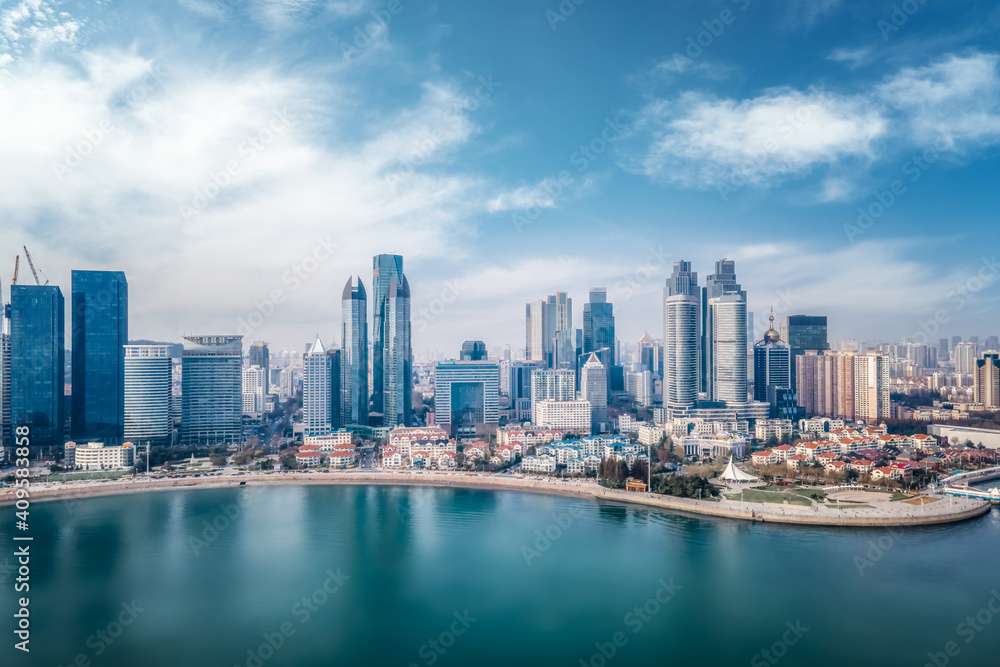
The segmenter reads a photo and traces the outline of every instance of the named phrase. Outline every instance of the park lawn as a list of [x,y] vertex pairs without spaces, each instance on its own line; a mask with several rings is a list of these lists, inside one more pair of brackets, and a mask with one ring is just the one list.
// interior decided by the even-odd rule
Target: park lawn
[[807,499],[812,499],[821,502],[826,498],[826,494],[822,489],[806,488],[797,488],[790,491]]
[[806,498],[792,493],[763,491],[755,489],[749,489],[737,496],[728,496],[733,500],[742,500],[746,502],[757,503],[765,503],[782,504],[787,500],[791,505],[810,506],[811,502]]

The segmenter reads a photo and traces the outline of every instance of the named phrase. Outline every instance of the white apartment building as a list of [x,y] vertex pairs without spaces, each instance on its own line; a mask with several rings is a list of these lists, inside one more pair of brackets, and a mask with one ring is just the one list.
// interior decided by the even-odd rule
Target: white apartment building
[[537,425],[549,428],[574,432],[580,434],[589,434],[591,430],[591,406],[589,401],[583,400],[569,400],[565,401],[549,400],[542,400],[534,405]]
[[119,470],[131,468],[135,465],[135,448],[131,442],[127,442],[120,446],[107,446],[102,442],[91,442],[80,445],[74,442],[66,442],[65,447],[65,467],[86,470]]

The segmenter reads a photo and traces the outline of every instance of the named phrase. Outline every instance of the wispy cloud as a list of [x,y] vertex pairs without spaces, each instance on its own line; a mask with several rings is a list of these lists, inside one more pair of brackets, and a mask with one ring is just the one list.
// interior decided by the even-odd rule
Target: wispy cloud
[[1000,142],[1000,80],[997,54],[974,53],[966,56],[951,55],[925,66],[905,68],[860,92],[841,93],[814,86],[805,90],[779,87],[745,99],[718,98],[695,92],[682,93],[676,101],[654,100],[641,109],[635,129],[648,142],[639,150],[627,155],[625,166],[656,181],[676,183],[686,187],[709,188],[724,184],[772,187],[820,170],[823,180],[820,200],[840,199],[850,191],[849,181],[830,169],[862,169],[900,151],[942,138],[952,147],[968,151]]

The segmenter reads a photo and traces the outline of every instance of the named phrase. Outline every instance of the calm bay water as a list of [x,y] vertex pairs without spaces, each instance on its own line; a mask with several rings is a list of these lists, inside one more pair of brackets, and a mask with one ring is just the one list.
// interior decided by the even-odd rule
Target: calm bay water
[[[31,657],[12,650],[12,573],[2,574],[3,665],[287,665],[578,665],[653,664],[752,665],[924,665],[954,641],[950,665],[993,665],[1000,659],[1000,618],[981,614],[1000,585],[1000,512],[958,525],[898,532],[751,525],[553,496],[454,489],[375,487],[250,487],[239,489],[179,491],[32,505]],[[0,565],[13,556],[13,508],[0,509]],[[971,615],[977,628],[960,624]]]

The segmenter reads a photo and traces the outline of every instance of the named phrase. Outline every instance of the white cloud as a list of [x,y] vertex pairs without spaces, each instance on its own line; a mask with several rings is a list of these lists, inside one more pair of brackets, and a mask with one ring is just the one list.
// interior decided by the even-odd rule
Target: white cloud
[[852,67],[857,67],[869,61],[872,54],[872,49],[868,47],[848,48],[842,47],[833,50],[827,57],[827,59],[836,62],[843,62],[848,63]]
[[487,203],[487,209],[490,213],[494,213],[513,210],[523,210],[535,207],[543,209],[548,208],[555,208],[557,204],[554,194],[566,190],[556,178],[547,178],[533,185],[526,185],[501,193]]
[[980,142],[993,143],[1000,138],[1000,78],[997,67],[1000,56],[993,53],[964,56],[951,55],[928,66],[904,69],[877,87],[877,96],[902,112],[918,142],[930,142],[942,136],[949,145],[967,142]]
[[[854,190],[844,173],[861,171],[882,158],[891,158],[900,151],[941,142],[959,152],[993,145],[1000,141],[1000,78],[997,67],[1000,57],[996,54],[975,54],[964,56],[952,55],[927,66],[904,69],[866,90],[848,95],[815,87],[802,91],[790,88],[771,89],[744,100],[717,98],[694,92],[682,93],[677,101],[654,100],[639,111],[635,137],[646,144],[625,158],[625,167],[656,180],[695,188],[755,186],[772,187],[819,170],[824,172],[819,201],[843,200]],[[862,55],[841,53],[836,58],[848,60]]]
[[[475,178],[449,172],[451,153],[475,135],[467,98],[451,85],[428,82],[419,98],[386,114],[356,112],[366,101],[346,94],[334,74],[317,87],[307,76],[287,76],[262,67],[229,74],[176,64],[165,69],[133,52],[83,51],[74,66],[47,62],[20,63],[0,85],[0,117],[20,131],[0,134],[0,213],[8,236],[28,245],[41,266],[124,268],[132,285],[132,335],[176,340],[183,331],[232,329],[276,289],[284,294],[279,313],[254,334],[279,340],[296,340],[303,326],[329,332],[340,317],[333,295],[353,272],[369,276],[371,255],[395,248],[412,261],[462,254],[461,237],[470,233],[467,216],[485,207],[484,186]],[[328,237],[341,248],[310,277],[293,290],[285,275]],[[71,155],[72,170],[53,170]],[[66,285],[69,280],[48,270],[54,283]],[[195,195],[208,196],[209,204],[199,210]],[[387,182],[405,164],[409,165],[403,178]],[[261,148],[251,151],[248,138],[256,139]],[[195,209],[185,219],[181,204]],[[239,173],[224,175],[230,163]]]
[[650,104],[641,112],[638,126],[651,129],[653,135],[652,144],[636,165],[641,172],[657,180],[674,181],[690,187],[707,187],[730,183],[768,186],[817,167],[830,165],[847,158],[872,158],[873,142],[886,132],[886,120],[876,107],[863,98],[839,95],[814,89],[804,92],[788,89],[776,89],[745,101],[712,98],[696,93],[685,93],[675,105],[662,102]]
[[24,0],[5,9],[0,6],[0,67],[4,67],[15,61],[20,60],[26,51],[41,51],[60,44],[73,46],[77,42],[82,23],[65,12],[57,11],[58,4],[44,0]]

